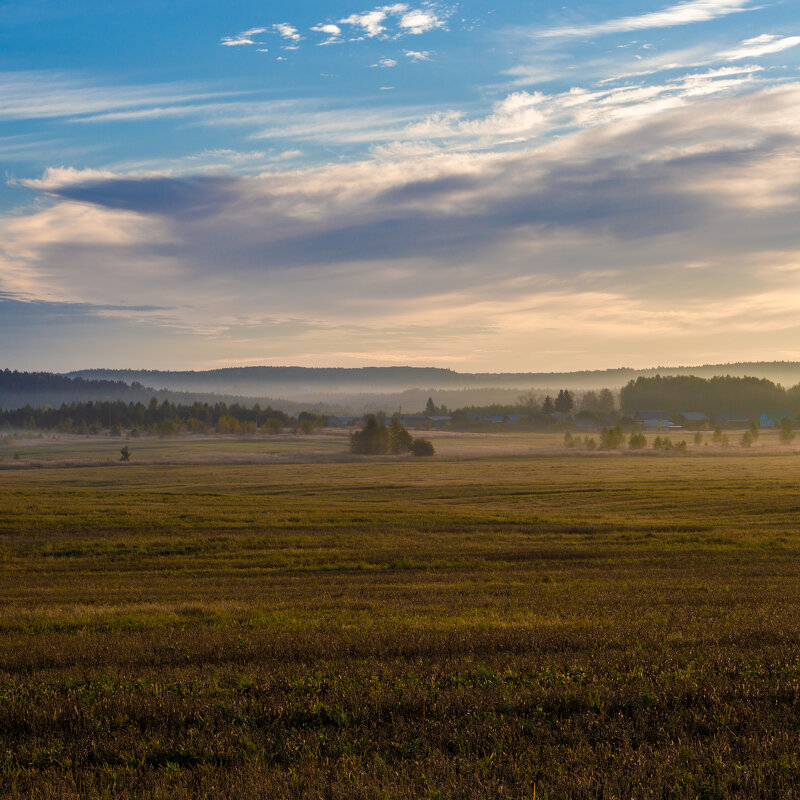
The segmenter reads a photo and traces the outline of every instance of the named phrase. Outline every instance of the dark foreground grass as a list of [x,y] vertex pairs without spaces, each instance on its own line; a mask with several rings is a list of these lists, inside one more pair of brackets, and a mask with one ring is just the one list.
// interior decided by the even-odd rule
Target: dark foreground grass
[[262,466],[113,466],[84,469],[8,470],[0,473],[0,793],[18,797],[401,798],[736,798],[800,796],[800,464],[795,457],[662,457],[649,456]]

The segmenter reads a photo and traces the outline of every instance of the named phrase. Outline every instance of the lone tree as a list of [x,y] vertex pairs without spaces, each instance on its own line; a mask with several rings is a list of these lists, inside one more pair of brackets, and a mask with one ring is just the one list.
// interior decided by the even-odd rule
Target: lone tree
[[363,430],[351,433],[350,451],[355,454],[365,454],[378,455],[387,453],[389,449],[390,439],[389,429],[379,421],[376,416],[371,415],[366,418]]
[[546,415],[551,415],[555,410],[553,400],[551,396],[547,395],[543,403],[542,408],[542,413]]
[[120,451],[121,455],[120,461],[125,462],[130,461],[131,451],[127,445],[122,447]]
[[431,397],[429,397],[427,401],[424,413],[427,416],[431,416],[436,415],[437,409]]

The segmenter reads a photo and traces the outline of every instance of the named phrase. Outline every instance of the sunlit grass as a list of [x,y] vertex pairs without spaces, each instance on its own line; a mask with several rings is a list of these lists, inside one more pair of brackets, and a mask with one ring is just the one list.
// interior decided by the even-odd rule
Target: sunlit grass
[[381,460],[332,463],[144,464],[5,468],[0,476],[0,788],[7,795],[46,797],[520,797],[661,797],[789,797],[800,791],[796,735],[800,722],[800,525],[800,468],[795,455],[742,453],[573,455],[549,446],[537,456]]

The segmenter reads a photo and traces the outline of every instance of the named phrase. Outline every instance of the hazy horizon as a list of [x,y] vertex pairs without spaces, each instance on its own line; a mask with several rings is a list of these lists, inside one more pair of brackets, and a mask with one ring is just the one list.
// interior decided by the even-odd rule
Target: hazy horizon
[[28,363],[24,364],[0,363],[0,370],[6,369],[21,372],[38,372],[62,375],[83,375],[89,373],[201,373],[231,370],[281,369],[314,370],[404,370],[449,372],[455,375],[473,376],[477,375],[496,376],[516,375],[555,376],[575,374],[636,373],[645,373],[657,371],[694,370],[707,371],[716,369],[754,367],[764,372],[776,369],[796,367],[800,370],[800,358],[796,360],[760,360],[756,361],[738,360],[715,363],[690,363],[603,366],[571,369],[531,370],[514,369],[502,370],[467,370],[445,365],[427,364],[387,364],[367,363],[359,365],[330,364],[308,365],[296,363],[257,363],[247,364],[227,363],[203,367],[177,365],[169,367],[115,365],[106,365],[58,367],[41,367]]

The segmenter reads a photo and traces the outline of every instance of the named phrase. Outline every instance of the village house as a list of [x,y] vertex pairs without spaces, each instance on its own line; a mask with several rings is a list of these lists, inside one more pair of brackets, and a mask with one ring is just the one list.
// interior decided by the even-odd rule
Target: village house
[[728,429],[739,430],[743,430],[749,428],[751,424],[751,420],[746,416],[740,413],[731,413],[719,414],[715,416],[719,427]]
[[671,417],[666,411],[659,410],[653,411],[638,411],[634,413],[633,419],[643,427],[648,430],[656,430],[675,429],[681,427],[674,423]]
[[783,411],[766,411],[759,416],[758,423],[759,428],[766,429],[776,429],[781,427],[785,419],[788,419],[794,426],[797,422],[796,417],[789,412]]
[[709,417],[705,413],[694,411],[682,411],[677,414],[678,421],[682,423],[683,426],[689,429],[698,429],[707,428],[710,423]]

